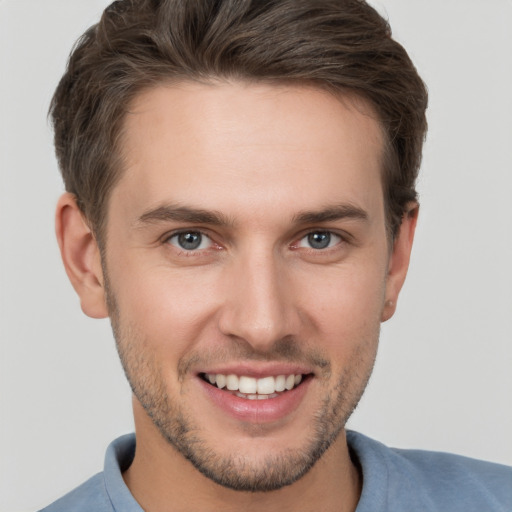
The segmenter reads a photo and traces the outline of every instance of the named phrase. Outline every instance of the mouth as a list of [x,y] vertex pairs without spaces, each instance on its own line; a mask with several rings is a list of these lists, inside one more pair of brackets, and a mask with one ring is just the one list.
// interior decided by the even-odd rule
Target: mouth
[[250,400],[265,400],[278,398],[298,387],[305,381],[310,378],[310,374],[291,374],[271,375],[257,378],[244,375],[226,374],[201,373],[199,376],[206,382],[215,388],[225,391],[239,398]]

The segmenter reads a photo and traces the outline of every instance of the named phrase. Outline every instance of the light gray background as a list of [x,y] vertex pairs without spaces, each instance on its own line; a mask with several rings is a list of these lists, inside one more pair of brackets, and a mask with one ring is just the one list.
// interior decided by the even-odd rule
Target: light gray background
[[[395,318],[384,326],[378,363],[368,391],[349,426],[394,446],[445,450],[512,465],[512,200],[512,0],[375,0],[374,4],[389,16],[396,38],[405,45],[430,89],[429,134],[419,186],[422,208],[410,273]],[[30,511],[42,507],[102,468],[103,451],[112,438],[132,430],[130,393],[117,360],[108,322],[88,319],[83,314],[61,266],[53,231],[53,209],[62,190],[45,113],[73,42],[96,19],[107,2],[102,0],[0,0],[0,220],[1,226],[0,351],[0,510],[8,512]]]

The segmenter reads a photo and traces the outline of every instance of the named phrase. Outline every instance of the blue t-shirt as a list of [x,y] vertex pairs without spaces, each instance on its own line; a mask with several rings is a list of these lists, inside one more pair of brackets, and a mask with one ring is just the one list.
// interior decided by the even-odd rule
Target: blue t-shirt
[[[450,454],[416,450],[392,449],[359,433],[348,431],[347,438],[352,456],[360,465],[363,477],[363,488],[356,512],[512,512],[512,468],[504,466]],[[40,512],[143,512],[125,484],[121,474],[132,462],[135,452],[135,436],[131,434],[117,439],[107,448],[104,470],[45,509]]]

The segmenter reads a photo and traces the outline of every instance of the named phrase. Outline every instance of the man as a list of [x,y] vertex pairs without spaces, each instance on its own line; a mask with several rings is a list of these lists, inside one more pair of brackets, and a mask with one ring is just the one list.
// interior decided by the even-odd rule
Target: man
[[425,130],[426,91],[404,49],[391,39],[388,25],[372,8],[359,1],[117,1],[106,10],[100,23],[83,35],[51,104],[57,152],[67,191],[57,207],[57,233],[64,264],[87,316],[110,317],[123,367],[132,388],[136,435],[116,440],[107,451],[105,470],[46,510],[282,510],[509,510],[512,500],[510,469],[448,455],[392,450],[344,428],[368,381],[376,354],[380,323],[392,317],[407,270],[418,212],[415,185]]

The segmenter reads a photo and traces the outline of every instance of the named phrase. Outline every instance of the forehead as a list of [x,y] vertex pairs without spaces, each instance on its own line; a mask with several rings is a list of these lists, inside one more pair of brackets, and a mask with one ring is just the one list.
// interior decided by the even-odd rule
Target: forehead
[[112,203],[118,198],[124,206],[124,215],[137,215],[141,210],[171,201],[176,204],[191,204],[207,209],[234,209],[233,214],[251,208],[253,212],[265,212],[271,205],[286,204],[301,210],[317,208],[321,203],[357,202],[382,208],[381,168],[383,140],[381,128],[370,107],[361,99],[351,96],[339,98],[325,91],[312,87],[238,83],[208,84],[186,83],[169,86],[161,86],[145,91],[135,99],[126,117],[123,131],[122,150],[125,167],[123,175],[112,194]]

